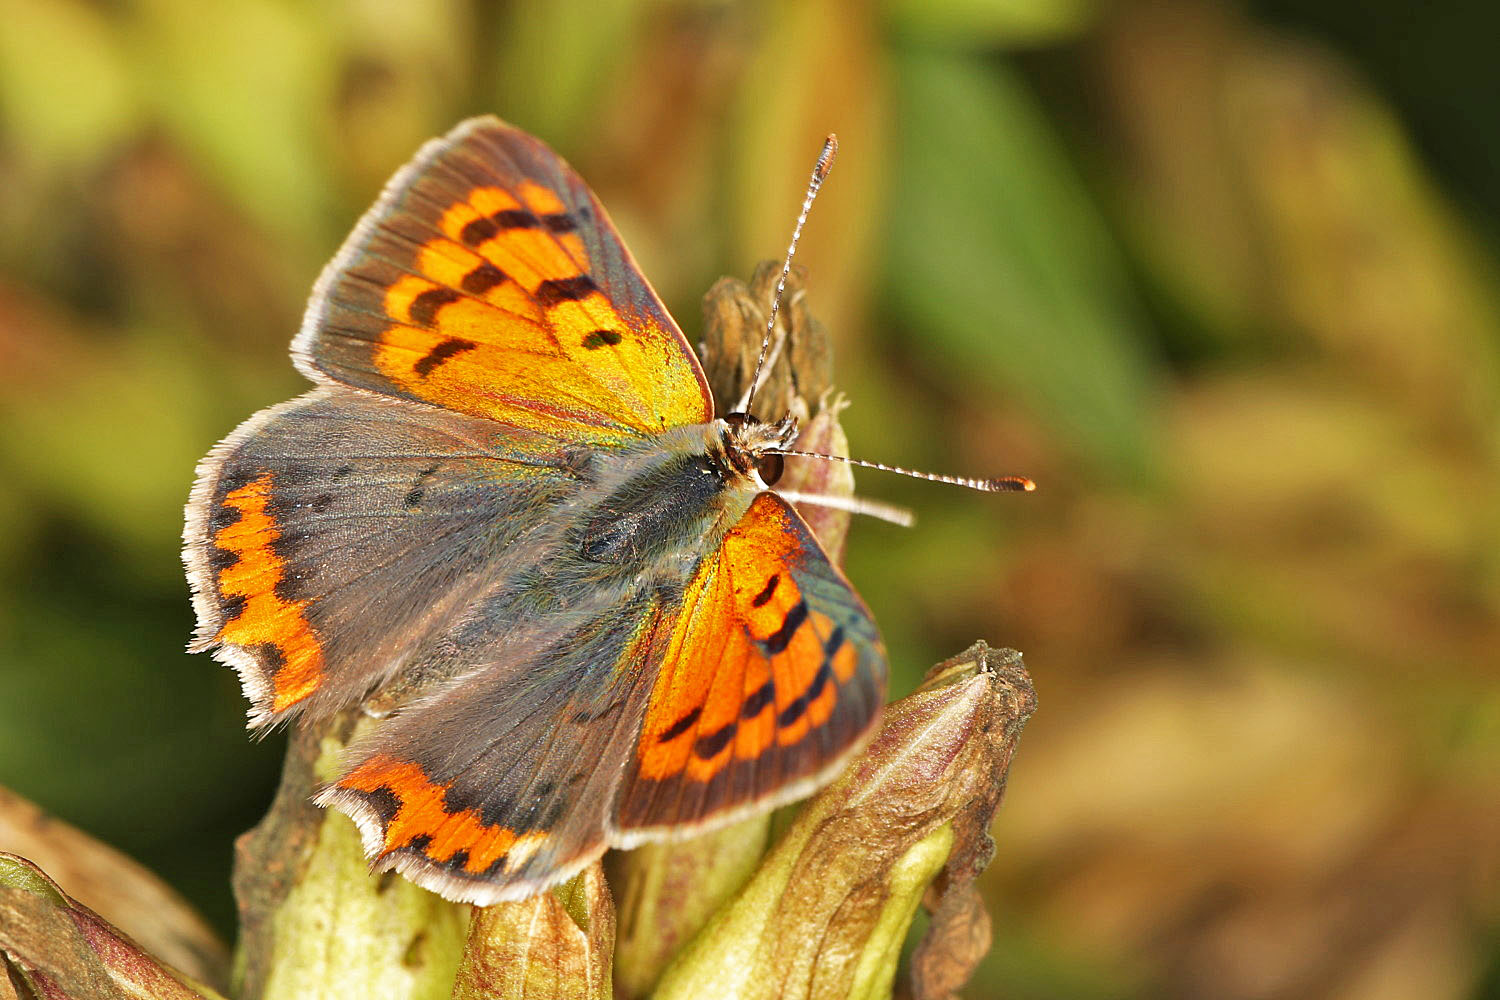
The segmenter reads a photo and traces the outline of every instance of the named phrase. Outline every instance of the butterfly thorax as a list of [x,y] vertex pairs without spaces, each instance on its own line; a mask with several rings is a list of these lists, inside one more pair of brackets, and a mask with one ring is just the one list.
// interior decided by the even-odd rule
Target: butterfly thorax
[[597,480],[578,505],[572,544],[587,563],[616,567],[627,573],[650,571],[671,576],[690,573],[698,558],[742,517],[756,494],[768,489],[767,474],[780,472],[768,451],[785,446],[796,429],[792,417],[771,425],[743,415],[733,415],[704,424],[671,428],[638,449],[602,459]]

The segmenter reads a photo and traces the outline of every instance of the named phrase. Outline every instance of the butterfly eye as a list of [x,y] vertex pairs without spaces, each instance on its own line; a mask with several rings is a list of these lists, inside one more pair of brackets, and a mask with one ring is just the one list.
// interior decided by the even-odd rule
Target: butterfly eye
[[782,477],[784,470],[784,456],[774,454],[761,456],[757,463],[757,472],[766,485],[773,485]]

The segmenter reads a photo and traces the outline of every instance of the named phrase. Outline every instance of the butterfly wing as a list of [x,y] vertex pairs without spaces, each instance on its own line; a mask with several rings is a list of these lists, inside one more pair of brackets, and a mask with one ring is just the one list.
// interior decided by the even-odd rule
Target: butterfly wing
[[425,147],[396,175],[320,277],[293,351],[300,368],[310,376],[484,417],[567,440],[611,440],[704,421],[713,415],[705,377],[685,338],[636,267],[597,200],[574,172],[544,144],[492,117],[473,118]]
[[377,868],[396,868],[417,883],[447,897],[484,905],[528,896],[571,876],[605,851],[612,798],[639,728],[653,663],[668,610],[660,595],[641,591],[616,604],[529,629],[509,595],[502,595],[434,648],[461,650],[471,665],[443,689],[405,708],[349,752],[352,765],[340,780],[320,791],[315,801],[347,813],[359,824],[365,851]]
[[418,641],[462,605],[496,570],[495,561],[520,552],[522,535],[579,485],[563,454],[545,437],[524,434],[487,420],[377,397],[338,386],[323,386],[247,421],[204,460],[187,511],[184,553],[199,623],[193,649],[215,648],[217,656],[237,669],[250,702],[252,726],[276,722],[297,711],[322,716],[363,695],[397,670]]
[[872,731],[884,699],[887,664],[883,645],[869,611],[822,550],[799,515],[778,495],[762,492],[712,556],[704,560],[688,585],[654,680],[643,723],[615,808],[616,844],[624,846],[790,801],[829,780]]

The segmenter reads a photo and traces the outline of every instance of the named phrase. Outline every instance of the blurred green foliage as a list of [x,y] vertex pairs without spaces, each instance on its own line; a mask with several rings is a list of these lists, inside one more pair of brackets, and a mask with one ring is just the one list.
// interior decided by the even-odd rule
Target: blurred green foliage
[[250,743],[232,673],[181,652],[192,618],[176,552],[193,462],[244,417],[301,390],[284,352],[314,276],[382,182],[425,139],[470,113],[493,111],[549,140],[590,179],[690,336],[710,282],[780,252],[822,134],[837,129],[844,152],[802,244],[813,308],[835,332],[855,454],[943,471],[1031,474],[1037,494],[994,498],[862,475],[861,491],[915,507],[915,531],[864,523],[851,535],[850,570],[891,641],[897,692],[977,636],[1024,650],[1040,694],[996,831],[1000,855],[985,880],[999,936],[973,997],[1469,997],[1494,989],[1500,964],[1500,299],[1493,9],[1486,5],[1048,0],[581,3],[0,0],[0,775],[5,783],[158,869],[228,928],[230,841],[265,808],[281,756],[277,741]]

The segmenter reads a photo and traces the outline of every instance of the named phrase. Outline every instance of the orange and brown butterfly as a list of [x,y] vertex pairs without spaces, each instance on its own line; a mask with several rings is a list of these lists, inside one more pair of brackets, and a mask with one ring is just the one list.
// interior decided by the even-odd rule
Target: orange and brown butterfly
[[315,389],[248,419],[203,460],[187,511],[185,557],[199,623],[195,642],[238,670],[254,727],[322,720],[392,683],[420,692],[352,748],[346,772],[316,797],[357,821],[370,859],[450,898],[484,904],[527,896],[574,874],[608,849],[705,828],[803,796],[831,778],[870,733],[883,703],[887,660],[872,616],[792,507],[764,478],[795,437],[795,425],[717,411],[698,361],[582,180],[540,141],[488,116],[468,121],[426,146],[392,180],[318,280],[292,355]]

